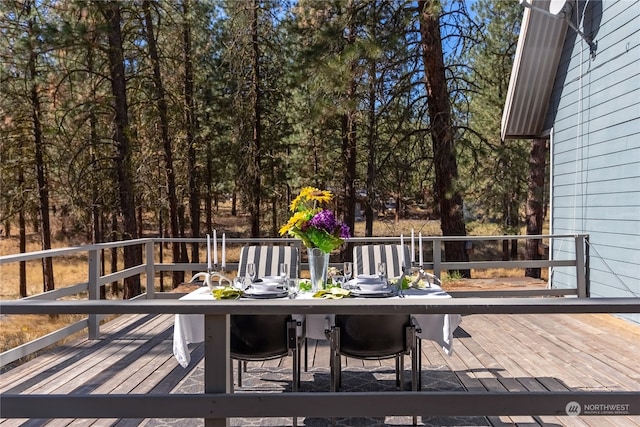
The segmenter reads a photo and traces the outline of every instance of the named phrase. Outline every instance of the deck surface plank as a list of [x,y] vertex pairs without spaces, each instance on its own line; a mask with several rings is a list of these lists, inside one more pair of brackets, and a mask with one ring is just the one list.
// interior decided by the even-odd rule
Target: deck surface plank
[[[512,391],[621,390],[640,391],[640,365],[632,355],[640,353],[640,327],[608,315],[477,315],[465,316],[454,340],[454,352],[448,356],[432,341],[421,341],[423,390],[431,390],[440,383],[426,383],[425,379],[432,373],[453,375],[460,389],[472,391]],[[186,368],[179,367],[172,354],[173,315],[130,315],[117,318],[101,327],[101,339],[91,341],[81,338],[49,351],[0,375],[0,391],[27,393],[160,393],[175,392],[185,385],[193,374],[202,369],[204,348],[202,344],[191,345],[192,363]],[[640,426],[640,416],[600,416],[580,417],[558,416],[486,417],[486,426],[568,426],[573,427]],[[64,419],[46,421],[2,419],[1,427],[44,425],[53,427],[72,426],[125,426],[146,425],[148,420]],[[308,372],[302,372],[303,383],[322,377],[326,381],[328,374],[329,347],[326,341],[308,339]],[[342,363],[344,371],[371,369],[388,379],[394,367],[393,359],[380,361],[344,359]],[[250,363],[248,375],[259,376],[276,369],[290,376],[292,357]],[[406,356],[404,366],[406,379],[411,360]],[[441,420],[427,420],[425,425],[437,425]]]

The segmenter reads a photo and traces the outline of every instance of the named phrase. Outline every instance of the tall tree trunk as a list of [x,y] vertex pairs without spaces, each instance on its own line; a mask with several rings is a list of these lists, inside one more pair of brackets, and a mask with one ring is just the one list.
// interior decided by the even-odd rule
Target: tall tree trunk
[[[107,26],[109,45],[108,53],[112,92],[114,100],[115,119],[113,141],[116,146],[115,165],[117,176],[119,201],[123,219],[124,239],[130,239],[138,238],[137,231],[136,214],[131,160],[132,150],[129,138],[128,107],[126,93],[126,86],[121,27],[120,1],[96,2],[107,22]],[[124,247],[124,269],[142,264],[142,254],[141,247],[137,245]],[[136,275],[125,279],[124,284],[124,298],[129,299],[141,293],[140,276]]]
[[271,225],[271,231],[270,235],[275,237],[278,236],[278,232],[279,228],[277,210],[278,203],[278,199],[276,195],[275,194],[272,198],[271,203],[271,214],[272,218]]
[[238,185],[236,181],[234,184],[234,189],[232,195],[231,215],[234,217],[237,216],[237,189]]
[[[428,111],[431,127],[430,132],[433,146],[435,175],[435,191],[441,214],[441,228],[444,236],[462,236],[466,235],[463,213],[463,203],[462,196],[456,188],[458,173],[455,149],[451,106],[448,93],[439,23],[439,2],[432,0],[419,0],[419,4],[421,43],[428,100]],[[447,261],[468,261],[468,255],[465,250],[465,241],[447,241],[445,245],[445,255]],[[459,270],[460,274],[464,277],[470,277],[470,270]]]
[[[373,199],[376,170],[375,159],[376,147],[376,129],[377,125],[376,118],[376,76],[377,72],[376,67],[376,61],[371,58],[369,66],[369,91],[368,96],[369,100],[368,111],[368,125],[367,146],[369,154],[367,161],[366,178],[367,197],[369,202],[367,209],[367,216],[365,224],[365,236],[369,237],[373,236],[373,211],[371,205]],[[376,17],[374,14],[374,22],[376,22]]]
[[[273,194],[271,198],[271,227],[270,236],[278,236],[278,231],[279,229],[277,209],[278,203],[278,195],[276,190],[277,168],[275,162],[273,162],[270,169],[271,176],[271,180],[273,187]],[[275,154],[274,150],[270,150],[270,156],[273,160],[275,158]]]
[[[547,141],[543,139],[534,139],[532,143],[530,152],[528,192],[526,210],[526,235],[541,235],[543,230],[543,208],[544,202],[543,198],[545,179],[546,155],[546,147]],[[542,243],[540,239],[527,239],[526,244],[526,260],[536,260],[541,258],[540,249]],[[541,268],[526,268],[524,276],[536,278],[541,278]]]
[[[212,208],[212,192],[213,194],[212,185],[212,175],[213,163],[212,142],[210,137],[207,140],[205,179],[206,196],[205,197],[205,224],[206,234],[210,233],[212,229],[213,225],[212,216],[213,215]],[[210,122],[210,117],[208,113],[207,118]]]
[[[39,212],[38,216],[41,239],[41,246],[43,250],[51,249],[51,236],[49,206],[49,185],[44,160],[44,143],[42,139],[43,132],[42,128],[41,115],[42,115],[36,62],[37,62],[37,53],[32,43],[29,47],[29,58],[28,62],[29,78],[31,85],[30,97],[34,142],[34,148],[36,176],[38,187]],[[55,289],[52,260],[50,257],[42,258],[43,282],[43,291],[47,292]],[[28,29],[30,36],[30,40],[36,40],[38,36],[35,29],[35,18],[30,18],[28,22]],[[27,2],[25,9],[28,15],[31,13],[31,2]]]
[[[355,121],[356,111],[347,111],[342,118],[342,130],[343,134],[342,139],[342,148],[345,158],[344,196],[344,218],[343,222],[353,230],[355,225],[355,206],[356,202],[355,198],[356,166],[356,125]],[[353,93],[350,89],[348,96],[355,95],[355,82],[352,83]]]
[[[184,239],[186,236],[185,229],[186,231],[185,212],[185,208],[183,204],[178,207],[179,217],[179,227],[180,237]],[[189,263],[189,259],[188,259],[186,242],[181,242],[181,256],[180,263]]]
[[[176,181],[173,160],[173,145],[169,133],[168,105],[166,101],[165,92],[160,67],[160,60],[157,47],[157,42],[154,33],[153,21],[150,8],[150,1],[146,0],[143,3],[143,7],[145,19],[145,28],[149,51],[153,67],[153,77],[155,92],[155,101],[157,105],[159,117],[162,143],[163,147],[164,167],[166,182],[167,195],[169,204],[169,213],[170,237],[177,238],[179,234],[178,227],[178,205],[176,193]],[[177,242],[172,242],[172,262],[178,263],[180,259],[180,244]],[[172,276],[174,288],[184,281],[184,272],[175,271]]]
[[[356,135],[356,121],[357,111],[353,106],[357,104],[356,100],[357,94],[356,68],[358,64],[353,59],[350,64],[349,83],[348,89],[346,95],[346,110],[342,118],[342,148],[345,164],[345,170],[343,187],[344,195],[344,205],[343,222],[353,231],[355,227],[356,192],[355,185],[357,179],[356,162],[356,148],[357,144]],[[355,15],[354,5],[349,2],[347,13],[349,17],[348,25],[345,36],[347,45],[352,45],[356,42]],[[341,254],[342,259],[346,259],[350,257],[353,249],[353,243],[348,243]]]
[[[20,253],[26,253],[26,230],[25,207],[23,203],[18,210],[19,240],[19,245]],[[26,261],[20,261],[19,266],[19,289],[20,297],[23,298],[27,297]],[[18,187],[22,192],[24,188],[24,173],[22,165],[18,165]],[[22,152],[22,142],[20,142],[20,152]]]
[[252,60],[252,70],[253,124],[252,146],[250,159],[252,171],[250,214],[251,232],[251,237],[260,237],[260,214],[261,192],[261,164],[260,160],[261,150],[261,119],[262,115],[261,106],[261,81],[259,61],[260,61],[260,55],[258,35],[258,22],[259,0],[252,0],[253,14],[251,22],[251,31],[253,55]]
[[[111,216],[111,236],[110,241],[117,241],[119,238],[118,226],[117,213],[113,212]],[[110,271],[112,274],[118,272],[118,250],[115,246],[111,248],[110,256],[111,254],[111,269]],[[111,291],[114,296],[118,296],[119,292],[118,281],[111,282]]]
[[[95,244],[103,241],[103,235],[100,223],[100,209],[99,209],[101,197],[98,187],[97,179],[91,179],[91,195],[92,203],[91,207],[92,241]],[[98,128],[98,119],[96,115],[95,108],[90,108],[89,113],[90,151],[91,169],[96,177],[99,171],[98,166],[96,152],[99,143]],[[92,102],[97,102],[96,78],[94,59],[94,51],[93,44],[87,46],[87,69],[89,73]],[[91,40],[95,45],[97,35]],[[104,257],[100,258],[104,263]]]
[[[196,156],[196,133],[197,123],[195,109],[193,81],[192,40],[191,36],[190,7],[190,0],[182,0],[184,23],[183,31],[184,57],[185,72],[184,77],[184,93],[186,117],[186,133],[188,149],[189,189],[189,202],[191,233],[192,237],[200,237],[200,202],[199,171],[197,167]],[[199,262],[199,254],[197,245],[192,245],[192,262],[196,263]],[[182,254],[183,259],[187,254]]]

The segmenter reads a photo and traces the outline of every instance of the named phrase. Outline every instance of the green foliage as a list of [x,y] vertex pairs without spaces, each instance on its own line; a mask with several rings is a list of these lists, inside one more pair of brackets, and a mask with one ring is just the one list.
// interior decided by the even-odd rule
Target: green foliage
[[502,141],[500,131],[501,117],[509,82],[509,78],[517,41],[522,10],[516,2],[495,1],[476,2],[473,7],[477,15],[478,27],[474,28],[470,35],[476,41],[462,57],[471,64],[466,77],[473,88],[468,98],[468,126],[473,131],[466,134],[466,143],[460,155],[460,162],[463,173],[462,185],[466,190],[465,200],[470,201],[467,205],[469,214],[499,221],[505,232],[517,232],[521,219],[521,210],[525,200],[528,168],[528,141]]
[[462,274],[458,271],[451,271],[444,277],[443,281],[446,283],[449,282],[453,282],[461,280],[464,278]]
[[[166,102],[178,205],[188,205],[190,177],[198,176],[202,200],[211,201],[236,193],[242,210],[250,208],[256,190],[260,197],[263,234],[277,235],[277,226],[284,222],[292,195],[305,185],[331,189],[337,196],[334,209],[341,214],[345,210],[345,179],[351,177],[362,209],[371,208],[374,215],[390,197],[400,201],[401,215],[406,201],[432,205],[433,159],[414,2],[408,0],[352,2],[347,0],[251,1],[220,0],[188,1],[189,11],[185,17],[181,1],[154,0],[150,2]],[[14,221],[20,211],[34,218],[36,209],[32,120],[29,110],[30,87],[25,85],[30,43],[38,48],[37,81],[43,112],[41,118],[44,135],[44,166],[49,174],[50,197],[59,218],[63,209],[70,228],[90,235],[94,226],[90,213],[96,208],[105,233],[118,206],[117,170],[114,162],[113,111],[104,21],[94,1],[60,2],[51,0],[32,2],[31,16],[27,16],[19,1],[0,0],[0,25],[1,83],[0,220]],[[477,24],[468,18],[463,1],[438,2],[444,13],[445,56],[451,72],[448,83],[459,129],[457,142],[461,180],[457,184],[475,210],[513,226],[512,213],[520,211],[526,180],[526,142],[500,142],[499,126],[521,11],[516,2],[475,2]],[[131,155],[136,202],[148,230],[168,214],[168,181],[151,60],[144,34],[142,2],[121,2]],[[193,110],[185,102],[184,25],[190,27],[194,93]],[[349,170],[344,149],[346,137],[355,144],[355,170]],[[37,17],[34,37],[24,31],[28,17]],[[188,163],[189,148],[195,150],[195,165]],[[252,29],[254,5],[258,7],[256,26]],[[345,129],[345,117],[353,121],[351,130]],[[260,174],[259,188],[255,189],[255,173]],[[255,144],[255,132],[260,132],[260,145]]]

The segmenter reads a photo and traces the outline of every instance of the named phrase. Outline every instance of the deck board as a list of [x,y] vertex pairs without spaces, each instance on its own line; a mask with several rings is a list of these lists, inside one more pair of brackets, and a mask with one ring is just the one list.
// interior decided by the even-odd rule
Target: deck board
[[[473,315],[464,317],[461,327],[455,332],[454,353],[448,356],[434,342],[421,341],[423,390],[439,389],[445,383],[452,389],[475,391],[506,391],[627,390],[640,392],[640,365],[631,355],[640,353],[640,328],[608,315]],[[101,327],[101,339],[92,341],[81,339],[62,345],[0,375],[0,391],[16,393],[158,393],[179,392],[189,385],[202,392],[202,385],[193,384],[194,375],[201,374],[204,351],[203,344],[191,345],[192,363],[186,368],[179,367],[172,354],[173,315],[125,315]],[[483,417],[487,426],[640,426],[640,416],[607,417],[529,416]],[[5,420],[0,420],[1,427],[46,425],[54,427],[71,426],[107,426],[130,427],[138,425],[157,425],[146,420],[76,419],[38,420]],[[328,383],[329,346],[326,341],[308,339],[308,372],[303,372],[302,379],[306,386],[321,379],[323,386]],[[343,358],[343,369],[347,372],[375,371],[373,378],[393,388],[393,359],[381,361],[365,361]],[[275,370],[288,379],[292,368],[292,357],[249,363],[248,377],[259,377]],[[442,419],[423,418],[424,425],[444,425]],[[405,358],[405,376],[410,366],[409,358]],[[289,380],[277,383],[286,389],[290,384]],[[284,419],[268,421],[274,426]],[[315,418],[312,425],[323,425]]]

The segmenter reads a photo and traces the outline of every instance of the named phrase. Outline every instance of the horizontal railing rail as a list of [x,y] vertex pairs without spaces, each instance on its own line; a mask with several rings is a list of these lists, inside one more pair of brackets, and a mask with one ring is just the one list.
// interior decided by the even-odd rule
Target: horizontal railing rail
[[426,304],[422,300],[418,305],[412,298],[386,299],[377,299],[374,308],[365,300],[352,298],[338,300],[322,299],[295,299],[273,300],[267,305],[261,299],[207,301],[203,300],[154,300],[140,299],[136,300],[58,301],[33,301],[20,300],[0,301],[0,307],[4,314],[202,314],[206,315],[279,314],[369,314],[383,315],[388,314],[533,314],[556,313],[640,313],[640,297],[606,298],[546,298],[542,297],[496,298],[473,297],[471,298],[439,298]]
[[275,300],[269,304],[256,300],[187,301],[183,300],[85,301],[1,301],[0,310],[8,314],[169,314],[174,313],[203,314],[205,328],[204,393],[188,395],[154,394],[105,395],[78,396],[56,394],[36,395],[1,394],[4,418],[204,418],[206,427],[228,426],[228,417],[314,416],[332,417],[400,415],[451,416],[567,415],[568,404],[575,402],[583,407],[590,405],[608,405],[626,415],[640,415],[640,395],[639,391],[573,392],[418,392],[333,393],[328,392],[267,394],[253,393],[232,394],[230,385],[229,368],[229,314],[341,314],[411,314],[434,313],[485,314],[525,313],[529,314],[558,313],[640,313],[640,298],[453,298],[435,300],[426,304],[410,299],[375,300],[375,309],[365,302],[356,299],[332,300]]
[[[509,295],[501,291],[500,296],[538,296],[542,294],[553,296],[574,295],[581,297],[589,296],[588,270],[589,266],[587,249],[585,243],[587,235],[538,235],[532,236],[514,235],[492,236],[422,236],[424,252],[431,254],[431,259],[425,259],[422,268],[433,271],[438,278],[443,271],[463,269],[512,268],[545,268],[564,267],[575,268],[576,287],[571,289],[524,290],[513,290]],[[178,295],[156,294],[156,276],[164,272],[179,271],[206,271],[207,263],[167,263],[157,258],[156,245],[175,242],[200,245],[205,246],[206,238],[142,238],[133,240],[110,242],[0,256],[0,266],[11,263],[33,261],[49,258],[82,255],[87,257],[87,281],[51,291],[27,297],[27,299],[48,300],[55,300],[76,295],[85,295],[90,300],[99,300],[101,286],[137,275],[145,275],[144,293],[137,298],[157,299],[174,298]],[[543,240],[566,239],[574,241],[576,255],[574,259],[562,260],[531,260],[455,262],[443,261],[443,243],[447,241],[476,241],[526,240],[527,239]],[[89,339],[97,339],[102,315],[91,314],[85,321],[75,323],[50,334],[0,354],[0,366],[11,363],[48,346],[87,326]],[[106,250],[136,245],[142,246],[144,255],[142,264],[110,273],[101,274],[101,253]],[[225,240],[229,247],[251,244],[287,244],[297,246],[300,250],[302,261],[299,268],[303,271],[309,270],[301,240],[288,238],[229,238]],[[354,237],[347,240],[352,244],[400,244],[400,237]],[[237,271],[238,262],[231,262],[226,264],[226,272]],[[453,291],[452,295],[458,297],[466,297],[471,294]],[[405,245],[411,243],[409,238],[405,238]],[[330,264],[339,268],[341,263]]]
[[[236,417],[317,417],[322,418],[347,417],[420,416],[558,416],[567,415],[566,405],[571,402],[579,402],[581,406],[607,409],[617,415],[640,415],[638,392],[583,392],[441,392],[403,391],[372,393],[349,392],[345,393],[245,393],[232,395],[217,393],[192,394],[114,395],[24,395],[6,394],[2,396],[3,416],[10,418],[165,418],[204,418],[212,416],[219,417],[223,422],[206,422],[206,426],[225,426],[224,419]],[[580,415],[602,415],[602,412],[591,412]]]

